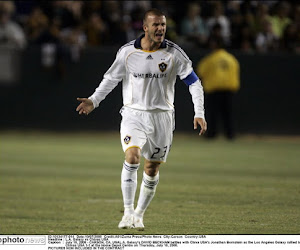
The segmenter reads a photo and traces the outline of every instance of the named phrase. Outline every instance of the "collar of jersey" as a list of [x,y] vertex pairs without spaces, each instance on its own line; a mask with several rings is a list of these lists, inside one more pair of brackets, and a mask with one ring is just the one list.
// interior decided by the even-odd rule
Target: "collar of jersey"
[[[141,39],[146,35],[144,34],[143,34],[135,40],[134,46],[136,49],[140,49],[146,52],[155,52],[153,51],[143,50],[141,46]],[[159,49],[164,48],[166,48],[166,43],[165,39],[164,39],[159,48]]]

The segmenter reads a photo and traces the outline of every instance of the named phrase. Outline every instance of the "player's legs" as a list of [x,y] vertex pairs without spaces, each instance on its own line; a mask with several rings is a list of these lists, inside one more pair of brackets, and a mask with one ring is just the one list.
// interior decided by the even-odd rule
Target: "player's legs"
[[153,128],[147,135],[147,141],[143,147],[141,153],[145,159],[143,178],[140,189],[140,192],[136,209],[134,215],[134,227],[142,230],[144,228],[143,221],[143,217],[145,212],[153,198],[154,197],[159,180],[159,170],[161,162],[166,162],[167,157],[171,147],[173,136],[173,132],[175,125],[175,121],[173,112],[160,112],[156,113],[150,114],[151,118],[150,120]]
[[124,216],[119,224],[119,228],[131,228],[133,224],[134,204],[135,195],[137,186],[137,171],[139,167],[140,163],[140,149],[137,147],[132,147],[125,151],[125,160],[123,164],[123,167],[121,175],[121,188],[123,197],[124,207]]
[[143,217],[145,212],[153,198],[155,194],[156,188],[159,181],[159,171],[160,163],[158,162],[153,162],[146,160],[145,159],[143,178],[140,189],[140,193],[138,201],[137,206],[134,213],[134,227],[138,229],[144,229],[143,221]]
[[[144,172],[137,207],[134,213],[133,223],[135,228],[144,229],[143,220],[143,216],[146,210],[154,196],[159,179],[159,170],[160,162],[165,162],[171,147],[174,127],[174,116],[172,112],[163,112],[155,113],[145,112],[127,109],[124,109],[122,113],[121,134],[121,141],[123,149],[125,153],[125,161],[123,169],[122,178],[122,189],[124,204],[124,210],[129,216],[125,223],[131,222],[132,218],[132,210],[136,187],[137,186],[131,185],[131,195],[127,195],[124,187],[129,190],[128,183],[134,180],[137,184],[136,178],[132,178],[136,176],[135,166],[140,163],[140,156],[142,155],[145,159]],[[121,227],[125,229],[129,227]],[[130,200],[126,198],[131,197]],[[132,174],[135,171],[135,175]]]
[[125,159],[121,175],[121,186],[123,198],[124,206],[124,215],[131,214],[135,213],[134,212],[134,201],[137,185],[137,171],[139,167],[140,163],[140,149],[137,147],[132,147],[134,148],[129,148],[125,153]]
[[144,132],[141,121],[145,120],[133,110],[128,109],[124,108],[121,112],[122,116],[121,129],[120,127],[121,142],[125,155],[125,162],[124,160],[121,176],[121,187],[124,205],[124,216],[119,224],[119,228],[131,228],[133,224],[134,204],[135,196],[137,185],[137,171],[140,165],[141,149],[145,143],[147,138]]

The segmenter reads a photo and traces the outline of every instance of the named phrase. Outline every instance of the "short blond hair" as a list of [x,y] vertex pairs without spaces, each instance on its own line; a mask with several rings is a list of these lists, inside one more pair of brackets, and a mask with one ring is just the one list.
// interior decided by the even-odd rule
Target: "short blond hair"
[[148,16],[150,15],[154,15],[159,17],[161,16],[165,16],[165,14],[161,11],[157,9],[153,8],[154,9],[151,9],[145,12],[143,19],[144,24],[145,23]]

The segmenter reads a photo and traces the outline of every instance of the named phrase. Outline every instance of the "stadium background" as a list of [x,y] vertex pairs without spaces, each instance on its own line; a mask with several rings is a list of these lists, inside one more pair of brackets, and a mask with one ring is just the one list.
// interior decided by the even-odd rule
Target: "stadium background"
[[[76,97],[88,97],[99,84],[103,75],[113,61],[118,48],[141,33],[142,12],[150,7],[161,8],[168,16],[168,37],[185,49],[195,66],[201,58],[209,52],[205,40],[210,35],[208,26],[202,42],[190,39],[181,29],[181,23],[185,16],[191,1],[186,1],[179,5],[172,1],[55,1],[0,1],[0,16],[4,15],[20,29],[13,29],[20,35],[11,40],[0,27],[0,43],[1,163],[1,199],[6,206],[1,206],[0,214],[4,222],[0,234],[100,233],[120,233],[115,228],[119,218],[112,212],[122,208],[119,186],[120,165],[122,154],[118,136],[120,117],[118,112],[122,105],[121,84],[102,102],[101,107],[87,117],[79,116],[75,111],[77,104]],[[161,224],[159,230],[151,229],[145,233],[159,233],[262,234],[299,233],[299,180],[300,176],[298,155],[300,124],[299,108],[300,56],[300,4],[289,1],[193,1],[201,7],[200,16],[206,24],[213,15],[214,5],[222,8],[231,30],[225,47],[236,56],[241,66],[241,90],[236,94],[235,123],[238,134],[237,140],[230,143],[221,138],[212,143],[196,137],[192,129],[193,108],[188,89],[180,80],[176,84],[176,129],[174,147],[165,171],[165,179],[160,184],[157,200],[152,206],[147,224],[151,227],[155,225],[150,219],[159,220]],[[261,30],[254,24],[260,20],[276,18],[280,9],[284,9],[288,24],[286,30],[292,26],[292,34],[285,32],[262,49],[256,43],[256,39]],[[164,208],[173,215],[174,223],[154,211]],[[187,207],[177,206],[178,201],[184,202],[188,198]],[[182,184],[175,187],[172,180],[180,180]],[[180,216],[190,213],[195,214],[190,218]],[[187,172],[182,171],[181,166],[189,167]],[[97,215],[100,209],[105,215]],[[192,223],[190,227],[186,229],[186,223]]]
[[[98,129],[117,129],[120,118],[116,113],[122,106],[121,93],[121,85],[104,101],[101,109],[97,110],[97,114],[87,118],[78,117],[75,111],[77,96],[89,96],[97,86],[105,72],[113,61],[118,48],[123,44],[141,33],[141,20],[144,9],[151,7],[159,7],[168,14],[170,26],[168,36],[185,49],[195,67],[201,58],[208,53],[205,42],[201,44],[192,40],[186,35],[182,35],[181,24],[187,13],[189,1],[179,8],[174,2],[162,1],[98,1],[94,2],[70,1],[58,1],[37,3],[32,0],[22,2],[1,2],[3,11],[9,12],[11,21],[20,25],[24,34],[24,41],[15,42],[2,38],[0,86],[1,102],[7,107],[2,112],[1,128],[23,127],[67,129],[77,128]],[[196,14],[208,23],[212,16],[215,4],[219,3],[224,11],[224,15],[230,24],[231,32],[226,47],[239,59],[241,66],[241,90],[236,97],[236,129],[242,133],[277,133],[286,134],[299,133],[300,125],[300,117],[297,113],[300,105],[297,95],[299,89],[300,75],[298,71],[299,63],[299,21],[299,4],[277,1],[271,1],[260,3],[253,1],[230,1],[223,3],[216,1],[197,2],[202,10]],[[255,37],[260,31],[257,24],[258,14],[262,5],[268,8],[265,19],[278,16],[278,8],[283,8],[282,3],[287,9],[286,14],[290,21],[297,29],[298,40],[293,41],[293,47],[285,47],[284,35],[273,42],[279,46],[267,48],[264,52],[259,51],[255,44]],[[192,119],[193,111],[190,96],[184,85],[179,80],[176,85],[177,90],[176,101],[177,129],[187,131],[191,129],[188,121]],[[103,34],[91,35],[90,20],[94,14],[101,20]],[[243,27],[251,27],[251,36],[243,37]],[[241,43],[236,42],[247,38],[252,46],[246,47]],[[239,15],[242,20],[237,24],[234,18]],[[210,36],[208,27],[205,36]],[[8,8],[5,4],[12,4]],[[236,36],[242,36],[237,40]]]

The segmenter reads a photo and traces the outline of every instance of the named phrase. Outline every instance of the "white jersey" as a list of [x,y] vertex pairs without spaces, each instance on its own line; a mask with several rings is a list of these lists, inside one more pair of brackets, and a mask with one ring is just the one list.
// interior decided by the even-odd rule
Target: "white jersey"
[[166,111],[174,109],[174,87],[177,76],[188,85],[191,94],[195,109],[195,117],[199,117],[204,118],[203,97],[203,89],[200,81],[193,70],[191,61],[183,50],[179,46],[172,42],[165,39],[158,50],[154,51],[146,51],[141,48],[141,40],[143,36],[126,44],[120,48],[114,62],[105,74],[99,86],[95,91],[93,95],[88,98],[92,100],[95,108],[98,107],[100,102],[122,81],[123,89],[123,102],[124,106],[134,109],[147,111],[158,110]]

